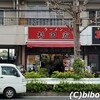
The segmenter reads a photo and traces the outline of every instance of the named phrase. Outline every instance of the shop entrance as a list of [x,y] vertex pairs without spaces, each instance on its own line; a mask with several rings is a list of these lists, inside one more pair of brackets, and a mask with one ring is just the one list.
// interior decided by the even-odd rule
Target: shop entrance
[[[71,57],[73,54],[73,48],[43,48],[39,47],[41,48],[26,48],[26,55],[27,53],[26,58],[27,58],[26,61],[26,68],[28,72],[32,67],[32,70],[34,65],[38,65],[42,68],[47,68],[49,70],[50,69],[59,70],[59,71],[61,70],[57,67],[61,66],[62,62],[63,59],[66,54],[67,54],[68,57]],[[57,65],[56,67],[54,66]],[[55,69],[56,68],[58,69]]]
[[58,71],[56,70],[61,71],[60,66],[61,68],[62,64],[61,66],[64,54],[42,54],[38,55],[28,55],[27,58],[27,71],[32,71],[30,70],[37,71],[39,70],[37,69],[39,65],[40,68],[44,68],[47,69],[47,70],[49,74],[49,76],[52,72],[53,71]]

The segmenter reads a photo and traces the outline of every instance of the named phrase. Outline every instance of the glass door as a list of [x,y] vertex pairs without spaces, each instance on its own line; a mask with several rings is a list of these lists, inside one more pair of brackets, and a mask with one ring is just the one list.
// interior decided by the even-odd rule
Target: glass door
[[99,66],[98,68],[99,64],[99,56],[94,54],[90,55],[89,56],[89,64],[91,67],[93,72],[95,72],[99,71]]

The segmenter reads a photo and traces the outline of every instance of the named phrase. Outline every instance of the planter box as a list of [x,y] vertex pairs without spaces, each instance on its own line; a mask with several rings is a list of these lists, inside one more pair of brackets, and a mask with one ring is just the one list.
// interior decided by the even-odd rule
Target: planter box
[[78,80],[76,80],[72,78],[65,78],[67,79],[61,78],[28,78],[26,79],[28,84],[29,82],[33,81],[42,82],[42,83],[47,84],[59,84],[61,82],[76,83],[89,84],[100,84],[100,78],[82,78]]

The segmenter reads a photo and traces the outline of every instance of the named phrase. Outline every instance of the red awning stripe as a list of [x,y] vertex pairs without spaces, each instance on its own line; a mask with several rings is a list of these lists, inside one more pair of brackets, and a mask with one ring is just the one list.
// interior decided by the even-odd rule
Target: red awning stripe
[[44,47],[53,48],[51,47],[56,48],[63,48],[70,47],[74,47],[74,41],[69,41],[71,42],[67,41],[58,41],[60,42],[54,41],[55,42],[49,41],[44,41],[46,42],[42,41],[41,42],[39,41],[35,42],[27,42],[26,46],[27,44],[27,47]]

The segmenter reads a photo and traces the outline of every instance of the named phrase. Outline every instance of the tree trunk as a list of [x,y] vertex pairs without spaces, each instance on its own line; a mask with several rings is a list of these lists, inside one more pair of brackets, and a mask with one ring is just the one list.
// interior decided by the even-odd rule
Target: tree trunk
[[76,12],[75,12],[73,16],[73,24],[74,32],[73,30],[74,38],[74,59],[80,58],[80,34],[79,30],[80,18],[80,14]]
[[73,26],[74,32],[73,30],[74,40],[74,59],[80,58],[80,35],[79,31],[80,17],[80,13],[79,0],[73,0]]

